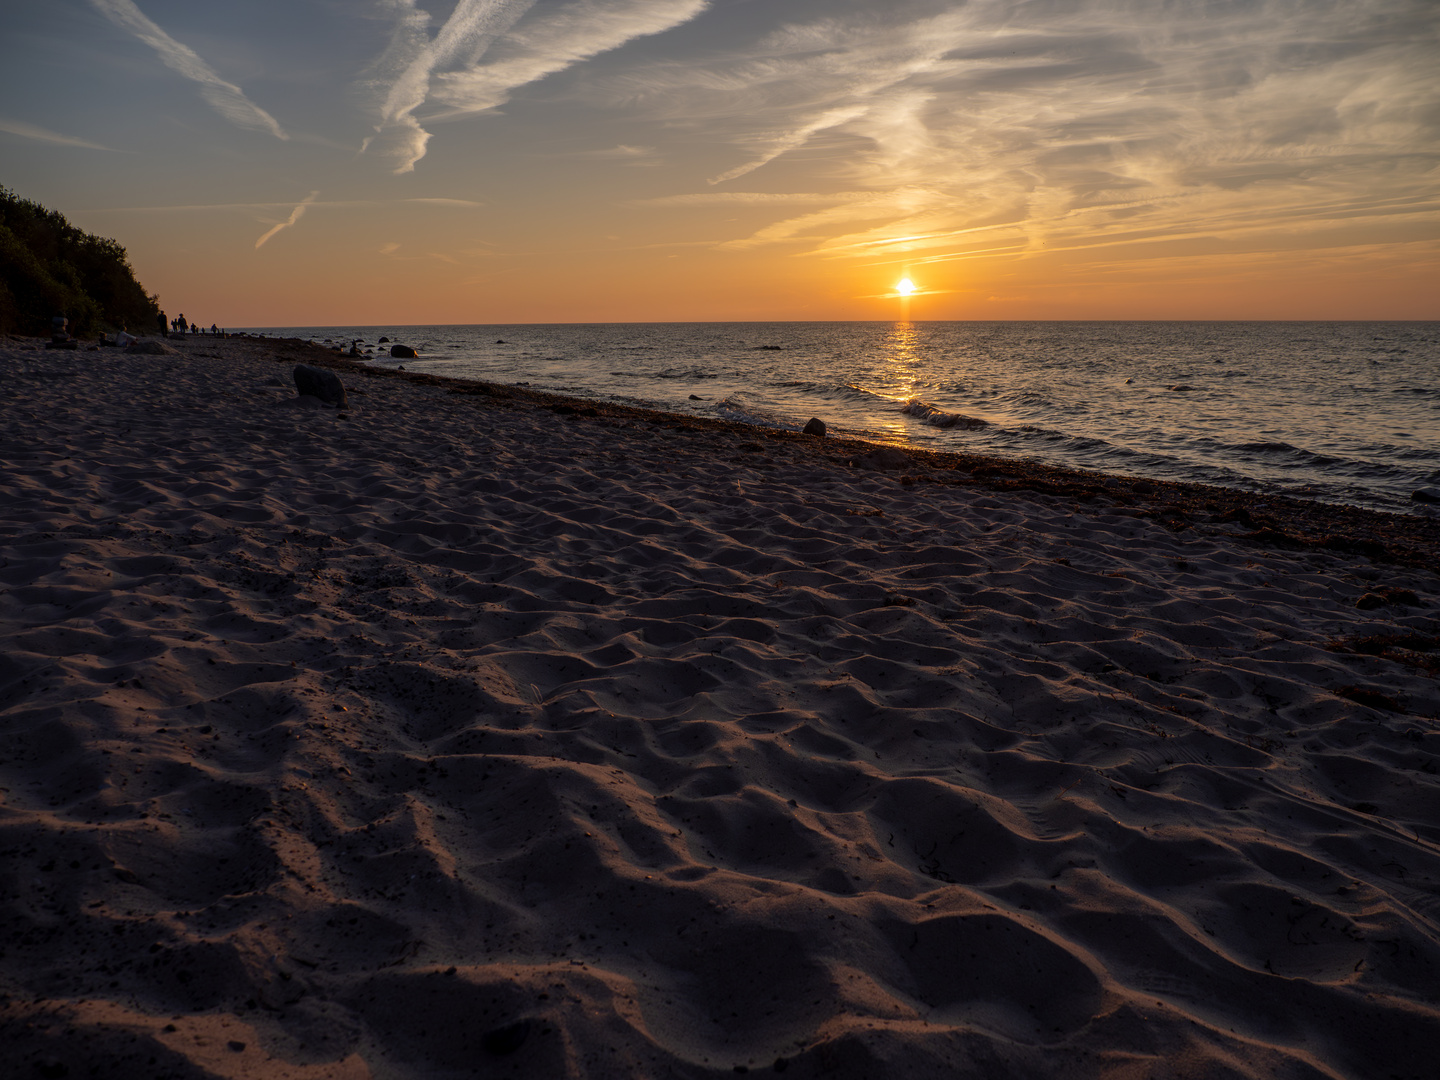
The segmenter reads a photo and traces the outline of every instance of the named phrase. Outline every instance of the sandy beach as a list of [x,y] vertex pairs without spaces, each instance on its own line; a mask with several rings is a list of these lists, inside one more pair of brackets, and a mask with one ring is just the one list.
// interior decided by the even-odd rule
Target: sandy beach
[[[1433,1076],[1440,1031],[1440,521],[970,458],[896,451],[366,368],[296,342],[192,338],[157,356],[0,340],[0,1043],[13,1077],[185,1078],[806,1077],[1420,1078]],[[349,392],[345,410],[295,394],[296,362],[332,366]]]

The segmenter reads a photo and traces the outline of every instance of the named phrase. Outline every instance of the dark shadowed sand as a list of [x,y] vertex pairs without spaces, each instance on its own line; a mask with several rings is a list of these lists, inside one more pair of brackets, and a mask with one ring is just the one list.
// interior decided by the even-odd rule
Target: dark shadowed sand
[[[1432,521],[984,459],[925,454],[879,469],[869,447],[356,367],[298,343],[203,339],[173,344],[174,355],[45,351],[32,341],[0,342],[0,1048],[10,1077],[186,1078],[807,1077],[1430,1077],[1440,1042],[1440,525]],[[294,395],[293,362],[334,364],[351,396],[343,413]]]

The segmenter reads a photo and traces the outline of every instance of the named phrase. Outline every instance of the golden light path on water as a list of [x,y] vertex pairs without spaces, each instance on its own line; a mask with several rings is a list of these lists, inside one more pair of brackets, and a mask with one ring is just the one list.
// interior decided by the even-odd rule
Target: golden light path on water
[[[917,382],[923,377],[922,360],[918,347],[919,335],[915,326],[909,320],[907,310],[904,317],[893,325],[882,345],[884,369],[888,376],[882,383],[894,388],[887,392],[878,385],[873,385],[868,389],[880,396],[890,398],[902,406],[918,395]],[[905,438],[909,426],[904,415],[898,413],[879,426],[881,430],[899,440]],[[901,301],[903,309],[908,309],[909,299],[907,295]]]

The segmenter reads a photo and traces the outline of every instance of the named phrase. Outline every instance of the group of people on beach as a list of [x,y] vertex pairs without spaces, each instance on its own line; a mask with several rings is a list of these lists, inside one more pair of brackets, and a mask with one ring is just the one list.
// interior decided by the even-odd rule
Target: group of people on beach
[[[205,329],[198,323],[190,324],[182,312],[177,318],[167,320],[166,314],[162,310],[157,317],[157,324],[162,337],[168,333],[177,335],[208,333]],[[208,331],[211,336],[221,336],[225,333],[213,322]]]

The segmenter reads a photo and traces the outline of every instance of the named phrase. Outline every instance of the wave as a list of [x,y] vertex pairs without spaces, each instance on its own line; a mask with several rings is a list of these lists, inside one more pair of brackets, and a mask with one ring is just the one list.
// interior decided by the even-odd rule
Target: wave
[[900,411],[933,426],[946,429],[957,428],[971,430],[989,426],[989,421],[955,412],[949,412],[916,398],[907,402]]
[[1242,454],[1249,453],[1290,458],[1294,463],[1309,466],[1325,466],[1346,463],[1348,458],[1308,450],[1282,441],[1261,441],[1236,444],[1233,449]]
[[738,392],[716,402],[714,409],[721,417],[730,421],[762,427],[786,430],[799,430],[799,426],[782,420],[767,411],[763,406],[744,400],[744,392]]
[[[1280,452],[1284,453],[1301,452],[1299,448],[1283,441],[1267,442],[1250,442],[1233,445],[1233,449],[1242,451],[1259,452]],[[1219,443],[1222,447],[1227,444]]]
[[719,373],[704,371],[697,369],[684,369],[668,368],[658,371],[610,371],[609,375],[617,378],[675,380],[705,380],[719,378]]

